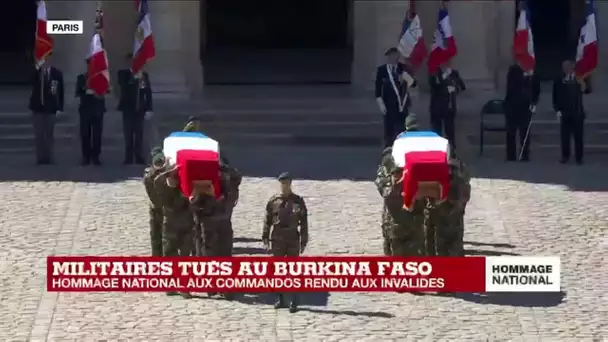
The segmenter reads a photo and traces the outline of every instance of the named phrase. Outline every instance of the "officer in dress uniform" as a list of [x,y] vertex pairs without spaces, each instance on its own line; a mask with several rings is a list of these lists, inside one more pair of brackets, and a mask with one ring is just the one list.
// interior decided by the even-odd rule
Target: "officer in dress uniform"
[[[135,77],[130,69],[123,69],[118,71],[118,80],[120,88],[120,97],[118,110],[122,112],[123,118],[123,127],[125,143],[125,154],[124,165],[132,164],[134,160],[138,164],[142,165],[146,163],[143,156],[143,146],[144,122],[145,118],[152,115],[152,92],[148,73],[144,71],[139,78]],[[132,54],[130,54],[126,57],[129,62],[132,60]]]
[[528,128],[530,127],[531,117],[535,113],[540,94],[540,82],[537,76],[532,72],[525,72],[519,64],[515,64],[510,67],[507,76],[507,91],[505,99],[506,133],[507,161],[516,161],[516,137],[518,133],[520,141],[522,146],[521,161],[529,161],[530,138],[525,136],[529,133]]
[[560,124],[561,152],[561,163],[568,163],[570,156],[570,141],[572,137],[574,141],[575,159],[578,165],[583,164],[583,151],[584,147],[583,136],[585,113],[583,105],[583,94],[588,92],[587,81],[582,81],[577,79],[574,71],[574,62],[567,60],[562,63],[563,74],[553,82],[553,106]]
[[408,88],[416,86],[416,82],[408,71],[406,65],[399,62],[400,53],[396,48],[392,47],[386,51],[387,63],[378,67],[375,82],[375,95],[378,106],[384,117],[384,143],[386,148],[392,145],[396,137],[402,130],[411,105],[411,101],[409,97]]
[[53,157],[54,129],[56,116],[64,111],[64,89],[63,74],[58,68],[51,66],[49,59],[52,56],[48,55],[46,61],[35,73],[32,80],[32,91],[29,103],[29,110],[33,113],[37,164],[53,164]]
[[[92,163],[95,165],[101,165],[100,159],[102,136],[104,115],[106,111],[105,100],[104,96],[96,95],[87,85],[87,73],[81,73],[77,78],[75,96],[80,99],[79,111],[80,121],[80,133],[82,157],[82,165],[88,165]],[[86,63],[88,67],[90,61],[87,58]]]
[[429,83],[431,92],[430,107],[430,112],[431,126],[434,132],[445,137],[449,140],[451,147],[455,150],[455,119],[457,110],[456,95],[460,92],[466,90],[465,84],[457,71],[451,68],[448,63],[444,63],[439,68],[436,73],[429,76]]

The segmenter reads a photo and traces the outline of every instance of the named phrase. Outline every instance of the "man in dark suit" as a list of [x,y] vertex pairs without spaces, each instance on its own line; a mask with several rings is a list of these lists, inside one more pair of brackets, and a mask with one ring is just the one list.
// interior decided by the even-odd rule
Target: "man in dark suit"
[[583,154],[584,144],[583,137],[585,113],[583,105],[583,94],[588,92],[587,82],[577,80],[574,70],[574,62],[567,60],[562,63],[563,74],[553,82],[553,106],[560,124],[561,152],[561,163],[568,163],[570,156],[570,141],[573,137],[574,142],[575,158],[577,165],[583,164]]
[[455,118],[457,111],[456,95],[460,92],[466,90],[465,85],[458,72],[450,67],[449,63],[445,63],[439,68],[435,74],[429,76],[429,83],[431,95],[430,100],[430,116],[432,129],[439,135],[444,135],[449,140],[451,148],[455,149],[456,145],[455,140]]
[[[145,71],[138,77],[132,73],[130,69],[123,69],[118,71],[118,80],[120,88],[120,96],[118,110],[122,112],[123,118],[123,128],[125,143],[125,152],[124,165],[133,164],[134,159],[137,164],[144,165],[145,161],[143,154],[143,144],[144,124],[145,118],[152,115],[152,93],[149,75]],[[130,63],[132,56],[130,53],[127,57],[128,62]]]
[[54,129],[56,116],[64,110],[64,88],[63,75],[61,71],[50,64],[50,54],[45,63],[35,73],[32,80],[32,91],[29,103],[29,110],[33,113],[37,164],[53,164],[53,157]]
[[409,97],[408,88],[416,86],[416,82],[408,70],[406,65],[398,62],[400,55],[399,51],[393,47],[386,51],[387,63],[382,65],[377,68],[375,83],[375,95],[378,106],[384,117],[384,139],[385,147],[391,147],[397,135],[402,131],[411,105],[411,101]]
[[[79,112],[80,120],[80,133],[82,157],[82,165],[88,165],[92,162],[95,165],[101,165],[100,159],[103,124],[104,115],[106,111],[105,101],[104,97],[94,94],[92,90],[87,87],[87,73],[83,73],[77,76],[77,80],[75,94],[76,97],[80,98]],[[89,64],[88,58],[85,64]]]
[[519,64],[514,64],[509,69],[507,76],[507,90],[505,100],[506,130],[507,161],[514,161],[517,159],[516,152],[516,137],[519,133],[519,139],[522,146],[521,161],[529,161],[530,151],[530,143],[529,130],[531,119],[536,110],[536,106],[539,100],[540,92],[540,82],[537,76],[532,72],[525,72]]

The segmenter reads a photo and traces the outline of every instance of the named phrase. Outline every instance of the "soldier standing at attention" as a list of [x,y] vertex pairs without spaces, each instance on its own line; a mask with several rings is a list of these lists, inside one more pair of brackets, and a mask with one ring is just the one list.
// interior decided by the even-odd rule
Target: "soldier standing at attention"
[[[298,256],[303,253],[307,245],[309,238],[308,232],[307,209],[303,198],[292,192],[292,177],[287,173],[283,173],[278,177],[281,187],[281,193],[271,197],[266,206],[262,238],[264,244],[264,248],[276,257],[293,257]],[[293,294],[289,307],[289,312],[293,313],[297,311],[297,307],[299,302],[299,298],[297,294]],[[275,306],[276,309],[283,308],[286,306],[284,294],[279,294]]]
[[384,123],[384,147],[392,146],[393,142],[403,127],[411,105],[411,100],[409,97],[409,88],[416,87],[416,82],[407,70],[407,66],[403,63],[399,63],[400,52],[394,46],[386,51],[387,63],[382,65],[377,68],[375,83],[375,95],[377,104],[379,109],[383,115]]
[[152,162],[150,167],[146,168],[143,181],[150,203],[149,202],[150,234],[152,256],[163,256],[162,233],[163,219],[162,202],[158,192],[155,187],[154,182],[155,178],[160,174],[165,171],[165,164],[166,160],[161,148],[156,147],[151,152]]
[[[95,165],[101,165],[100,158],[104,115],[106,110],[105,100],[103,96],[99,96],[93,93],[87,86],[87,72],[77,76],[75,96],[80,98],[79,112],[80,120],[80,133],[82,156],[81,165],[88,165],[92,162]],[[89,65],[90,61],[88,58],[85,64]]]
[[[166,257],[187,257],[191,255],[193,242],[192,229],[194,225],[189,200],[183,195],[179,185],[179,179],[177,173],[177,166],[160,174],[155,178],[154,187],[158,192],[162,204],[163,212],[163,225],[162,229],[163,255]],[[191,298],[190,293],[184,292],[180,295],[185,298]],[[173,292],[168,292],[167,295],[173,295]]]
[[[136,163],[142,165],[146,163],[143,157],[143,146],[144,124],[145,118],[152,116],[152,92],[148,73],[144,71],[140,77],[136,77],[129,69],[123,69],[118,71],[118,80],[120,88],[120,96],[118,110],[122,112],[123,118],[123,131],[125,142],[125,153],[124,164],[127,165],[133,164],[134,158]],[[132,58],[132,54],[128,54],[127,59],[130,63]]]
[[53,160],[54,130],[56,118],[64,109],[64,88],[63,75],[61,71],[50,64],[50,54],[43,65],[36,71],[32,80],[32,91],[29,102],[29,110],[33,113],[37,164],[42,165],[53,164]]

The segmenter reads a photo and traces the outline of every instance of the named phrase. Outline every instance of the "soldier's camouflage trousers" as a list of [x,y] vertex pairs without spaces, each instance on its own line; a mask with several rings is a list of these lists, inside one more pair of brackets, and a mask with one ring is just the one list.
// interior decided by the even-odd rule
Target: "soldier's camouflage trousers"
[[182,225],[171,224],[171,222],[164,222],[162,235],[163,243],[163,250],[164,256],[170,257],[181,256],[190,256],[193,251],[193,241],[192,227],[190,226],[183,227]]
[[204,237],[205,255],[208,256],[224,257],[228,257],[232,256],[234,235],[232,227],[226,224],[222,227],[216,227],[217,229],[206,229],[204,232]]
[[278,257],[283,257],[287,256],[292,257],[299,256],[300,252],[300,239],[285,239],[283,240],[273,240],[271,243],[271,252],[273,256]]
[[163,223],[163,214],[161,209],[150,208],[149,211],[150,240],[151,240],[151,250],[152,256],[163,256],[163,241],[162,237]]

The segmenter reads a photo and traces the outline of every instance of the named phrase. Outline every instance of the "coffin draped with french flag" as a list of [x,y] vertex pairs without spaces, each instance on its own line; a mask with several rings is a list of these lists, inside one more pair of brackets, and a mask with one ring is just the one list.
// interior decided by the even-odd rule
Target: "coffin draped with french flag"
[[178,166],[178,174],[180,181],[180,186],[184,195],[188,197],[192,194],[194,181],[210,181],[213,186],[216,198],[220,196],[221,190],[220,180],[219,143],[201,133],[189,132],[174,132],[164,139],[163,150],[166,158],[170,163]]
[[393,145],[392,154],[397,167],[402,168],[404,173],[403,188],[404,209],[412,210],[416,199],[427,197],[433,198],[441,202],[446,200],[449,193],[450,179],[450,169],[449,164],[450,152],[450,148],[448,140],[432,132],[419,131],[421,132],[406,132],[398,136]]

